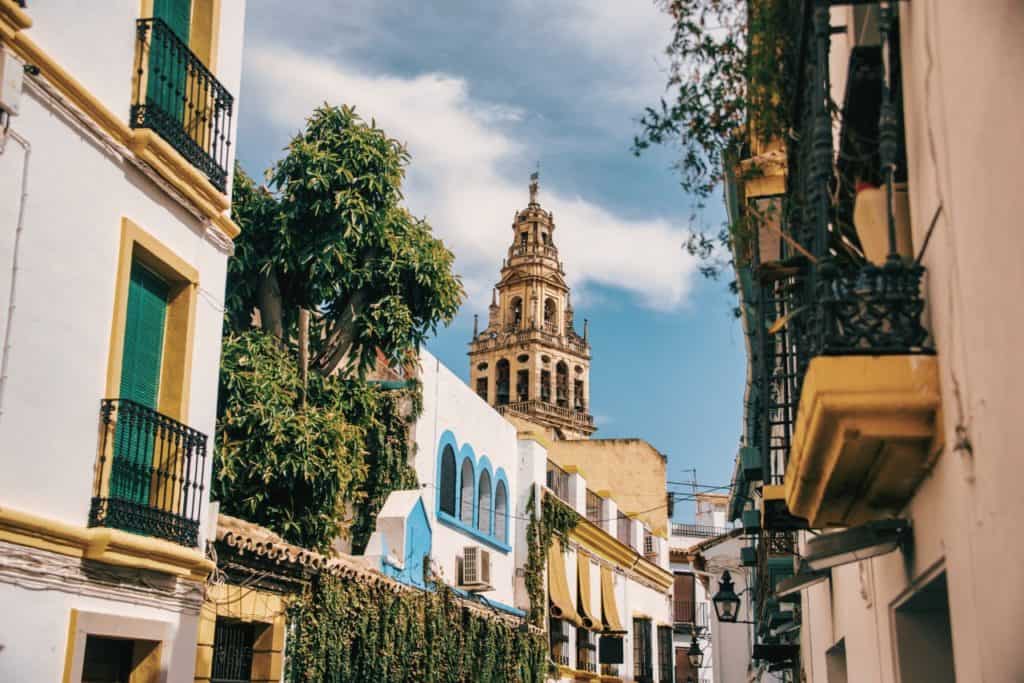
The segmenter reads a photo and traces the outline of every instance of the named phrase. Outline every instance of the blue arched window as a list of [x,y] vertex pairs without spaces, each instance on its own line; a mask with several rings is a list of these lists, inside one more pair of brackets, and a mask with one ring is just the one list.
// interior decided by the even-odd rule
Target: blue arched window
[[477,524],[477,528],[484,533],[489,535],[492,534],[491,522],[492,518],[491,485],[491,479],[490,474],[486,469],[481,472],[478,489]]
[[507,493],[505,481],[499,480],[496,489],[494,496],[494,528],[493,533],[500,542],[504,543],[508,543],[508,536],[507,521],[508,517],[507,510]]
[[440,507],[441,511],[454,516],[456,512],[456,459],[454,450],[451,445],[446,445],[443,450],[441,459],[440,476]]
[[468,457],[462,461],[461,476],[460,507],[459,519],[463,523],[470,526],[473,526],[474,500],[474,477],[475,477],[473,464]]

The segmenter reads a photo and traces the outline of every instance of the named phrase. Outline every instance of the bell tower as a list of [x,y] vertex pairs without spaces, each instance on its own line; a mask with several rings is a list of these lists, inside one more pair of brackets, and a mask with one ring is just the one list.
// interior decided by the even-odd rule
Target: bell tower
[[596,429],[589,408],[589,371],[591,354],[586,320],[582,337],[576,332],[569,288],[565,280],[565,271],[554,242],[555,225],[552,213],[542,209],[538,200],[539,174],[533,173],[529,187],[530,199],[526,208],[516,212],[512,225],[512,241],[502,265],[500,279],[493,290],[486,328],[480,330],[476,318],[469,352],[471,385],[481,397],[500,412],[522,418],[549,429],[554,437],[568,439],[588,438]]

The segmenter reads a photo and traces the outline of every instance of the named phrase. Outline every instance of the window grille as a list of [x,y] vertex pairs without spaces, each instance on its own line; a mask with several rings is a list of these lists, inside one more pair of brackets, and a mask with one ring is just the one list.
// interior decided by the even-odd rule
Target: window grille
[[251,679],[253,654],[254,632],[253,624],[221,619],[216,620],[211,679],[211,683],[249,683]]

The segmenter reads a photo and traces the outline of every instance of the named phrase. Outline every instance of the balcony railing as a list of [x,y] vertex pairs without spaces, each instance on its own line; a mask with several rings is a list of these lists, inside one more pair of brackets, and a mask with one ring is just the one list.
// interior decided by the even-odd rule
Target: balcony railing
[[619,542],[627,546],[631,546],[631,519],[627,516],[620,512],[617,518],[617,538]]
[[587,519],[596,525],[602,526],[602,508],[603,498],[587,488],[586,495],[586,513]]
[[128,399],[104,399],[101,403],[99,449],[89,527],[108,527],[169,540],[191,548],[197,546],[201,507],[205,494],[203,484],[207,443],[206,435]]
[[925,306],[920,287],[925,269],[902,247],[891,203],[884,213],[889,248],[884,262],[869,262],[858,227],[852,224],[856,181],[868,178],[882,186],[891,202],[896,184],[904,179],[906,170],[900,97],[898,53],[885,63],[880,55],[851,66],[850,84],[861,83],[859,91],[847,93],[839,150],[834,147],[830,86],[830,29],[827,3],[805,3],[790,31],[803,52],[788,59],[794,90],[792,135],[787,136],[787,187],[784,201],[764,198],[751,207],[762,223],[774,222],[773,234],[783,233],[788,239],[751,239],[753,275],[756,279],[748,302],[754,307],[752,358],[755,376],[749,404],[758,421],[750,442],[765,458],[765,483],[781,484],[791,449],[803,382],[812,358],[827,356],[932,354],[921,318]]
[[705,525],[681,523],[673,523],[671,527],[671,532],[672,536],[688,537],[709,538],[728,533],[731,529],[724,527],[718,527],[710,525]]
[[499,407],[498,411],[503,414],[507,412],[514,412],[524,414],[538,414],[561,418],[581,426],[593,426],[593,417],[586,413],[555,405],[538,400],[529,400],[527,401],[517,401]]
[[137,19],[136,76],[130,118],[130,127],[152,129],[209,179],[218,190],[225,191],[230,157],[233,97],[200,60],[163,20],[156,18]]
[[571,504],[569,489],[569,474],[553,462],[548,462],[547,467],[547,485],[555,494],[559,498],[563,501]]

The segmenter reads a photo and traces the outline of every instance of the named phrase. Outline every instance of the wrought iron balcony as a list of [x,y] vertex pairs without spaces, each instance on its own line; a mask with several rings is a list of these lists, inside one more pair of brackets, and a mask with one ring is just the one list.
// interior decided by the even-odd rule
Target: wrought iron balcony
[[156,18],[137,19],[136,76],[130,118],[131,128],[146,128],[154,131],[208,178],[217,189],[225,192],[230,157],[233,97],[200,60],[163,20]]
[[570,497],[569,478],[569,474],[559,466],[549,461],[547,464],[546,478],[548,488],[555,493],[557,497],[568,504],[572,505],[572,501]]
[[[847,92],[836,118],[831,89],[829,0],[812,0],[791,16],[798,23],[786,29],[793,51],[780,61],[789,67],[788,82],[793,83],[790,135],[786,135],[786,181],[784,197],[766,196],[749,200],[748,211],[759,231],[738,262],[751,336],[752,385],[748,397],[748,448],[762,457],[761,471],[766,487],[785,489],[783,509],[773,518],[788,519],[789,511],[816,524],[843,523],[901,503],[920,479],[936,404],[931,398],[933,353],[922,319],[925,305],[921,290],[924,269],[913,255],[907,222],[897,219],[896,188],[907,181],[902,120],[902,93],[895,6],[878,11],[882,47],[856,47],[848,65]],[[854,223],[857,189],[863,185],[884,190],[877,220]],[[854,395],[871,398],[876,415],[901,415],[900,435],[885,431],[884,425],[866,422],[867,408],[854,408]],[[841,498],[855,483],[867,492],[868,505]],[[838,459],[865,464],[862,469],[837,466]],[[834,135],[835,120],[842,121],[838,137]],[[914,399],[914,387],[928,401]],[[845,425],[842,434],[828,426]],[[765,527],[788,528],[773,522]]]
[[728,533],[731,529],[724,527],[718,527],[710,525],[705,525],[673,522],[671,526],[671,536],[698,538],[709,538]]
[[206,457],[207,436],[151,409],[126,399],[105,399],[101,401],[99,449],[89,523],[89,527],[111,527],[138,534],[162,538],[189,547],[197,546],[201,507],[205,496],[203,481]]

